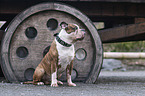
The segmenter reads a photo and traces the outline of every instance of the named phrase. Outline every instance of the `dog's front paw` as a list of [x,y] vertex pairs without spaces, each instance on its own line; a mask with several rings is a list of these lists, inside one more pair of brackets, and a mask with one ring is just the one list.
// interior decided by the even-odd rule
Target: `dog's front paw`
[[73,87],[77,85],[74,83],[69,83],[68,86],[73,86]]
[[56,83],[52,84],[51,83],[51,87],[58,87],[58,84]]

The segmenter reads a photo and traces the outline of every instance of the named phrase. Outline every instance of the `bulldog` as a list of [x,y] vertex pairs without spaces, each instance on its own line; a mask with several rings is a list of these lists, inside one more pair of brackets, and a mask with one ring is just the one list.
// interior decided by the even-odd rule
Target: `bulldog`
[[54,34],[55,38],[52,43],[48,53],[45,56],[40,63],[36,68],[33,75],[33,83],[34,85],[38,85],[51,84],[52,87],[58,87],[58,84],[64,84],[60,81],[58,81],[58,80],[64,71],[66,70],[67,82],[68,86],[76,86],[76,84],[72,82],[71,75],[71,74],[73,67],[73,62],[75,54],[75,52],[74,43],[79,40],[83,40],[85,34],[85,30],[80,28],[77,24],[68,24],[64,22],[60,23],[61,29],[60,33]]

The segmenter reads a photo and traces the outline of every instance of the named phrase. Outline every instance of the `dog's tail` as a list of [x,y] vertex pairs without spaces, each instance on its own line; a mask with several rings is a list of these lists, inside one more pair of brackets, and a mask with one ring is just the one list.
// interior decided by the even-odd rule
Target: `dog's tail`
[[27,82],[23,82],[20,84],[33,84],[33,81],[25,81]]

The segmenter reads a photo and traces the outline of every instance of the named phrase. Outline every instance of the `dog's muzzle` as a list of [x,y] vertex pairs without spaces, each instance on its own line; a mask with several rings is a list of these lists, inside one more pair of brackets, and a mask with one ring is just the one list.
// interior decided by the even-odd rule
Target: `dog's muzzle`
[[80,38],[77,38],[77,40],[83,40],[85,36],[85,29],[80,29],[81,33],[81,34]]

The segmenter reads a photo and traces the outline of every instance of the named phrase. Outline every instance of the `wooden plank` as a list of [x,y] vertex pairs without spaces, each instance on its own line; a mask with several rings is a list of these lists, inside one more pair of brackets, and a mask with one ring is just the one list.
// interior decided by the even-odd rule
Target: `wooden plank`
[[143,4],[138,4],[137,7],[137,9],[138,7],[137,12],[139,16],[143,16],[144,18],[145,14],[144,9],[145,9],[145,5]]
[[138,23],[145,22],[145,18],[135,18],[135,23]]
[[130,3],[132,4],[127,4],[127,8],[125,9],[126,11],[126,16],[137,16],[138,15],[137,11],[138,13],[138,10],[142,10],[137,8],[137,4],[134,4]]
[[58,1],[90,1],[103,2],[128,2],[141,3],[145,2],[144,0],[55,0]]
[[126,8],[124,4],[119,4],[121,3],[117,4],[114,4],[114,15],[117,16],[124,16],[125,14],[125,8]]
[[[128,2],[141,3],[145,2],[144,0],[52,0],[54,1],[72,1],[70,2],[74,1],[72,2],[79,1],[79,2],[82,1],[89,1],[102,2]],[[22,1],[19,0],[1,0],[1,2],[22,2],[23,1],[26,2],[28,0],[20,0]],[[38,1],[36,2],[41,1],[45,2],[43,1],[49,1],[47,0],[35,0],[35,2]],[[33,2],[34,2],[34,1],[33,0]],[[50,0],[50,1],[51,1],[51,0]]]
[[[86,15],[91,16],[130,16],[145,17],[145,13],[143,9],[145,8],[145,3],[142,4],[138,3],[121,3],[105,2],[64,2],[66,3],[80,10],[86,14]],[[8,3],[4,2],[4,4],[2,1],[0,8],[0,13],[3,14],[17,14],[24,10],[25,9],[29,7],[38,3],[38,1],[34,2],[29,2],[31,3],[23,2],[14,2]],[[61,1],[63,2],[64,1],[60,0]],[[1,16],[3,16],[2,14]]]
[[102,4],[101,8],[102,6],[102,15],[105,16],[112,16],[113,15],[113,11],[114,7],[113,9],[114,5],[115,4],[109,3],[107,4]]
[[[132,24],[128,25],[119,27],[113,28],[102,30],[99,31],[100,38],[103,40],[101,41],[105,43],[106,42],[118,42],[118,40],[123,41],[123,40],[122,40],[120,39],[124,39],[124,40],[124,41],[138,40],[140,40],[140,38],[138,37],[140,34],[144,35],[145,33],[145,22],[143,23]],[[131,38],[129,37],[132,37],[133,36],[137,36],[136,38],[134,37],[135,38]],[[126,39],[125,40],[124,38],[126,38]],[[130,39],[127,39],[127,38],[128,38]],[[145,38],[144,39],[145,41]]]

